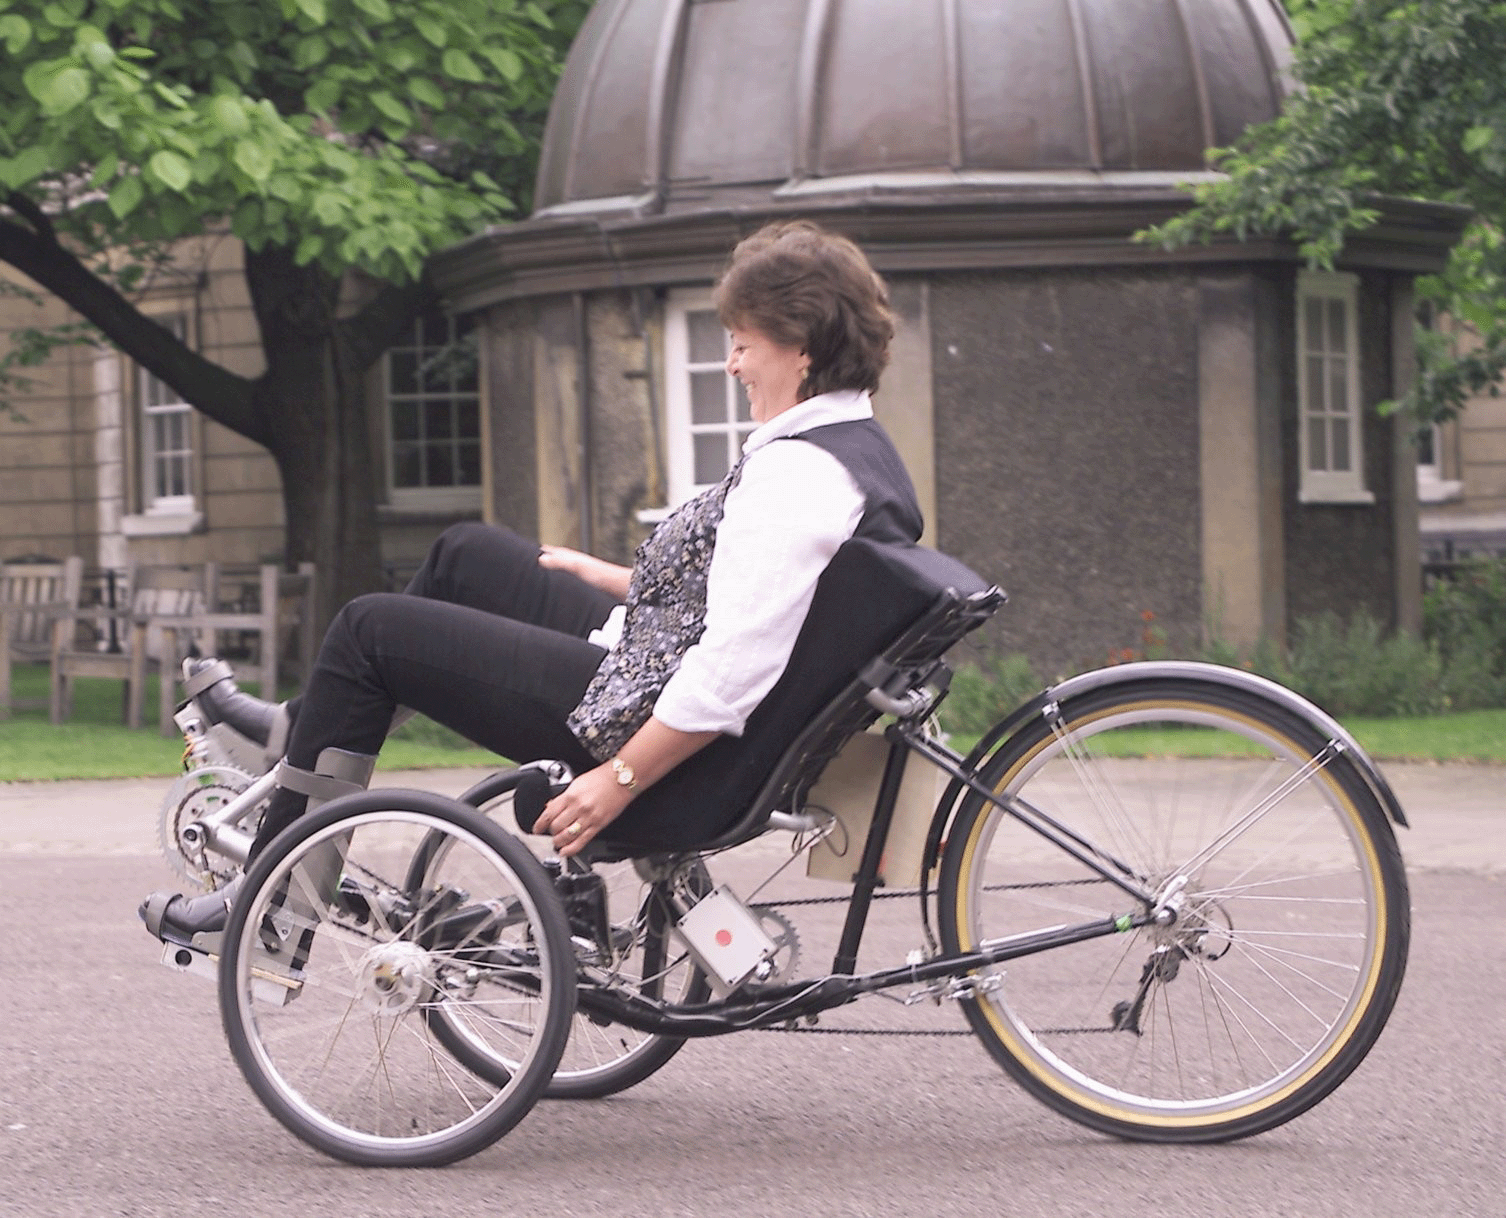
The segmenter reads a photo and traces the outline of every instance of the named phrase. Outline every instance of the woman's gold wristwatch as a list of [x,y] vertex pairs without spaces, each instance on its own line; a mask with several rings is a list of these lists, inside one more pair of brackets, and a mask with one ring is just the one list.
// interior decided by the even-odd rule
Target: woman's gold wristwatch
[[610,765],[614,773],[617,784],[631,791],[637,789],[637,781],[634,769],[619,757],[615,756],[610,760]]

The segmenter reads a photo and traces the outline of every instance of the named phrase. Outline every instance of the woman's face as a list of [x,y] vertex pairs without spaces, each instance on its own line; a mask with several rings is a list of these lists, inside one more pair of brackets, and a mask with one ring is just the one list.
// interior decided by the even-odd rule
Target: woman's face
[[782,345],[752,327],[744,325],[730,330],[731,351],[726,364],[726,371],[744,385],[749,398],[752,418],[757,423],[764,423],[796,405],[800,399],[800,389],[810,362],[809,356],[801,349]]

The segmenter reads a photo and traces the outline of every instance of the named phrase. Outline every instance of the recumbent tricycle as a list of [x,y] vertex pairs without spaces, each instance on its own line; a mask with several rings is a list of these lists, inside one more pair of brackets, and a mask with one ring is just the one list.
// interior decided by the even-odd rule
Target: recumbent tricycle
[[[1076,676],[1038,694],[959,755],[937,731],[934,714],[948,687],[947,650],[991,616],[1006,598],[964,566],[932,550],[848,541],[823,577],[788,669],[739,739],[724,737],[638,798],[631,821],[657,836],[594,841],[582,861],[540,857],[490,814],[510,804],[523,827],[572,775],[548,761],[496,772],[456,800],[416,790],[364,790],[373,759],[327,750],[308,812],[255,859],[223,934],[166,943],[164,963],[217,979],[225,1033],[244,1076],[271,1113],[304,1141],[338,1158],[366,1165],[442,1165],[482,1150],[510,1129],[542,1097],[600,1097],[634,1086],[665,1065],[688,1038],[796,1024],[879,991],[957,1005],[989,1053],[1026,1090],[1067,1117],[1116,1136],[1162,1142],[1212,1142],[1256,1134],[1297,1116],[1326,1096],[1358,1065],[1381,1031],[1401,985],[1410,928],[1406,879],[1391,825],[1406,818],[1378,770],[1339,723],[1286,689],[1242,671],[1197,663],[1136,662]],[[211,885],[244,860],[259,810],[276,779],[247,773],[234,742],[190,700],[178,714],[189,740],[189,767],[164,804],[164,846],[184,875]],[[851,895],[831,969],[798,977],[777,901],[749,905],[713,877],[719,853],[767,833],[789,835],[795,852],[836,847],[850,861]],[[917,947],[890,968],[855,971],[861,939],[878,879],[907,765],[945,775],[920,848]],[[822,803],[819,778],[848,742],[881,729],[885,746],[864,838]],[[714,839],[695,841],[688,831],[706,807],[728,810]]]

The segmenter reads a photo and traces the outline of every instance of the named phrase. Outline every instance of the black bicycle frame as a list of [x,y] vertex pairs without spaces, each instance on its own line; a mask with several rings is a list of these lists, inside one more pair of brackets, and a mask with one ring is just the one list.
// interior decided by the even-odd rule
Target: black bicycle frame
[[[699,1037],[770,1026],[805,1018],[850,1002],[864,994],[901,985],[918,985],[946,978],[959,978],[977,969],[1059,947],[1136,929],[1153,921],[1155,896],[1126,864],[1078,836],[1033,806],[998,796],[963,768],[966,759],[930,738],[913,722],[897,722],[888,729],[889,752],[830,976],[780,985],[746,987],[716,1001],[694,1004],[669,1004],[620,987],[597,985],[583,975],[577,1005],[586,1014],[652,1034]],[[919,753],[958,782],[1032,829],[1138,902],[1139,912],[1110,916],[1084,923],[1046,928],[1003,938],[971,952],[937,956],[925,961],[864,974],[853,973],[874,895],[906,765],[911,751]]]

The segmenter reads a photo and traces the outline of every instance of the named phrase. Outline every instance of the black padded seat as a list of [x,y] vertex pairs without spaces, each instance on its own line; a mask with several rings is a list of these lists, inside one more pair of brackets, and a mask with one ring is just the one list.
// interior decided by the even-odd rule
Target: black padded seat
[[[922,683],[953,644],[988,619],[1005,600],[1002,592],[955,559],[925,547],[853,539],[842,545],[823,575],[785,672],[750,718],[741,737],[722,736],[643,793],[597,842],[593,857],[620,858],[726,846],[761,833],[772,811],[792,808],[849,736],[869,726],[880,714],[864,700],[874,682],[860,675],[877,673],[891,694]],[[528,829],[539,808],[527,812],[519,798],[520,823]]]

